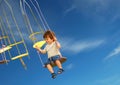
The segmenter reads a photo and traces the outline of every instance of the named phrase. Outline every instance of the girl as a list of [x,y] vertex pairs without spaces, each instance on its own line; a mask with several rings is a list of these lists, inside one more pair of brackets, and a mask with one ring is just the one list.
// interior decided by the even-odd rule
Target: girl
[[61,47],[60,43],[58,42],[56,37],[54,33],[55,32],[53,32],[49,30],[45,32],[43,36],[43,37],[45,40],[47,44],[44,49],[41,49],[37,47],[36,48],[39,52],[43,54],[47,53],[48,55],[48,59],[46,63],[45,64],[45,65],[50,72],[52,76],[53,79],[56,78],[56,74],[53,69],[53,68],[50,63],[53,62],[58,66],[59,70],[58,69],[58,74],[60,74],[64,71],[62,67],[61,62],[59,60],[61,54],[59,50]]

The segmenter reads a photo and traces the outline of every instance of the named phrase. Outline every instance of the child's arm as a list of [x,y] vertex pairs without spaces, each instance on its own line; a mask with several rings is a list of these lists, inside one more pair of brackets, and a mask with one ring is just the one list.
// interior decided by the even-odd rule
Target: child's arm
[[54,40],[58,49],[62,48],[61,47],[60,43],[58,42],[56,37],[54,35]]
[[56,36],[55,38],[55,42],[58,49],[62,48],[61,47],[60,43],[58,42]]
[[57,48],[60,49],[61,47],[60,43],[57,41],[55,41]]
[[36,46],[36,48],[40,53],[45,54],[46,52],[46,51],[41,49]]

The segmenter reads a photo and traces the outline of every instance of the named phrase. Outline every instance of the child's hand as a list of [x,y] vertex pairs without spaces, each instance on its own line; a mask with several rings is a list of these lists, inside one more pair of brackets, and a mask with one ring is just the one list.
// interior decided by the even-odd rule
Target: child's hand
[[55,41],[57,48],[60,49],[61,47],[60,43],[57,41]]
[[41,54],[42,51],[37,45],[35,46],[36,50],[38,50]]
[[39,50],[40,49],[36,44],[35,49]]
[[54,35],[54,41],[57,41],[57,39]]

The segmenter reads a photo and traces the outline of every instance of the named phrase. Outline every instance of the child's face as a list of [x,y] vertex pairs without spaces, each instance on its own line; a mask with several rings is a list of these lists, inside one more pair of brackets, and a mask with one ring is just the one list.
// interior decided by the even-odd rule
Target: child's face
[[47,44],[50,44],[55,40],[51,39],[49,36],[45,38],[45,40]]

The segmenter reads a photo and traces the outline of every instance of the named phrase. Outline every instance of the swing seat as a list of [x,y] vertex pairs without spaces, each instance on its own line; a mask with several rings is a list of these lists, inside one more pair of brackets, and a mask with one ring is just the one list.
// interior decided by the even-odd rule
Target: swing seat
[[13,47],[8,46],[0,49],[0,53],[2,53],[12,48]]
[[42,32],[34,32],[28,37],[33,41],[37,40],[37,37],[36,39],[35,35],[42,34],[44,33]]
[[40,48],[46,43],[43,39],[43,41],[39,41],[34,44],[33,47],[33,48],[37,48],[36,47]]
[[4,64],[9,62],[9,60],[2,60],[1,59],[0,64]]
[[13,46],[24,43],[23,39],[22,41],[21,41],[8,45],[12,47]]
[[9,37],[7,36],[4,36],[0,37],[0,39],[4,39]]
[[11,58],[11,60],[14,60],[19,59],[23,57],[28,56],[28,53],[24,53],[24,54],[19,55],[15,57]]
[[[65,62],[67,59],[66,57],[60,57],[59,60],[61,63],[61,64]],[[57,65],[53,62],[52,62],[49,64],[53,67],[55,67]],[[46,67],[46,66],[45,65],[45,67]]]

